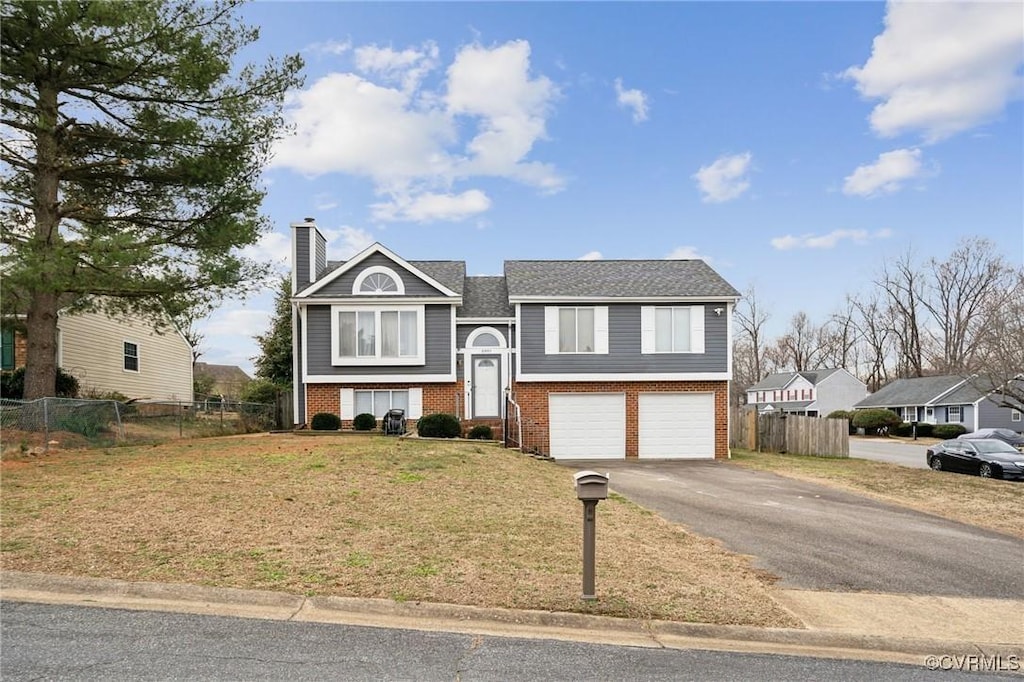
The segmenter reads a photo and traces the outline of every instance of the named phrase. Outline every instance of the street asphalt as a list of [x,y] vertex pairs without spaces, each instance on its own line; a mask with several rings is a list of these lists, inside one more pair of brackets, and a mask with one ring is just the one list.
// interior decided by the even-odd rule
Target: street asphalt
[[913,468],[927,469],[926,454],[927,442],[917,441],[906,441],[897,439],[881,438],[851,437],[849,441],[849,453],[850,457],[891,463]]

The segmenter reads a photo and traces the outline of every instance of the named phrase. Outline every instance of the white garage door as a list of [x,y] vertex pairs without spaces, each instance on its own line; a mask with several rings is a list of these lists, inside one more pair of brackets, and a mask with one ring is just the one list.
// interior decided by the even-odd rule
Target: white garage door
[[639,458],[687,459],[714,458],[715,448],[715,422],[714,393],[648,393],[639,395]]
[[550,454],[557,459],[621,459],[625,457],[625,394],[550,394],[549,398]]

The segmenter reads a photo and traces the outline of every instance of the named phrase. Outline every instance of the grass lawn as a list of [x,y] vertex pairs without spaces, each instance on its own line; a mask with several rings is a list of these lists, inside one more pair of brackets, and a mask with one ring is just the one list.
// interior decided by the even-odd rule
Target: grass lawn
[[0,463],[0,557],[3,569],[139,580],[278,590],[297,594],[350,596],[593,613],[639,618],[766,626],[798,626],[769,596],[770,578],[753,569],[748,558],[727,552],[714,541],[690,533],[617,496],[598,505],[597,604],[581,602],[581,507],[572,487],[571,471],[487,444],[350,436],[307,437],[288,434],[181,441],[154,446],[52,452],[38,457],[12,452]]
[[743,466],[804,480],[825,483],[938,516],[993,530],[1024,539],[1024,483],[980,478],[973,476],[905,467],[894,464],[861,459],[826,458],[785,454],[759,453],[734,449],[732,461]]

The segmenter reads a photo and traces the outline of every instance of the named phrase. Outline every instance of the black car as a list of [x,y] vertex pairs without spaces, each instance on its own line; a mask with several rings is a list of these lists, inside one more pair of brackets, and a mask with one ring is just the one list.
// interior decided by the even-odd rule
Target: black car
[[971,440],[980,439],[996,439],[1004,441],[1019,449],[1024,447],[1024,435],[1019,434],[1009,429],[1001,428],[985,428],[969,433],[963,434],[958,438]]
[[928,448],[926,455],[928,465],[935,471],[953,471],[974,474],[988,478],[1024,479],[1024,453],[1019,452],[1012,446],[1000,440],[992,439],[965,440],[960,438],[941,442]]

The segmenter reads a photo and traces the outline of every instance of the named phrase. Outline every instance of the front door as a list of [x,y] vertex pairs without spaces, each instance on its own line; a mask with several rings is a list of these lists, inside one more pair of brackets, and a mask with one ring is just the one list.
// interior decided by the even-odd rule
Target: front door
[[500,416],[499,401],[500,388],[499,373],[499,362],[497,358],[487,357],[483,358],[475,358],[473,364],[473,417],[495,417]]

